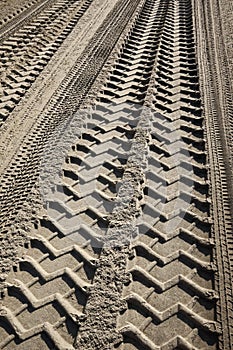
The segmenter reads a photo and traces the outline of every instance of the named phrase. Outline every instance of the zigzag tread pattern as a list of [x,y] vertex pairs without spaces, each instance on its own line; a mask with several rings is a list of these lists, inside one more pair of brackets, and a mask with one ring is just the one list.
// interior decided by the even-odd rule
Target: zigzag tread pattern
[[11,21],[13,29],[8,28],[10,24],[4,26],[5,32],[3,31],[0,41],[1,69],[0,102],[0,121],[2,125],[15,107],[21,100],[27,91],[65,39],[91,4],[92,0],[78,1],[48,1],[38,4],[27,16],[23,17],[17,31],[17,21],[14,27]]
[[[39,114],[34,126],[24,141],[22,148],[16,150],[16,155],[13,156],[14,160],[6,170],[2,178],[1,204],[2,204],[1,215],[1,223],[4,237],[8,236],[12,222],[15,222],[20,211],[24,208],[26,199],[30,196],[40,170],[40,158],[49,136],[54,133],[58,126],[64,122],[64,116],[67,117],[75,112],[82,102],[84,96],[92,85],[94,79],[98,74],[107,59],[114,60],[115,54],[111,55],[113,49],[115,44],[118,40],[122,40],[121,36],[122,32],[126,25],[130,27],[131,23],[129,19],[133,20],[140,8],[137,8],[138,2],[130,2],[120,1],[112,4],[109,15],[105,17],[102,24],[90,39],[86,49],[76,62],[67,76],[62,82],[58,89],[54,93],[44,111]],[[7,273],[9,265],[14,261],[15,249],[8,247],[9,260],[4,259]],[[97,16],[101,17],[101,12],[108,13],[107,4],[101,7]],[[108,44],[108,48],[103,53],[102,49],[103,43],[107,40]],[[90,10],[94,13],[96,2]],[[92,66],[92,74],[89,74],[90,70],[90,61]],[[7,211],[9,215],[5,221]],[[127,32],[123,33],[123,39]],[[14,244],[22,244],[21,241]],[[120,22],[115,19],[119,17]],[[19,237],[15,237],[17,242]],[[30,109],[30,105],[26,108]],[[34,152],[36,148],[38,152]],[[13,202],[11,198],[14,198]]]
[[[98,224],[103,221],[106,214],[102,202],[115,196],[117,179],[122,175],[125,160],[124,149],[132,136],[132,129],[129,125],[133,116],[122,113],[122,121],[119,121],[117,114],[107,109],[106,105],[100,106],[92,117],[91,124],[92,128],[86,129],[78,143],[73,145],[67,155],[63,168],[63,174],[62,185],[55,185],[56,198],[48,203],[47,214],[35,221],[34,228],[30,234],[25,253],[8,277],[0,314],[2,326],[1,331],[3,340],[0,344],[0,349],[8,349],[16,347],[18,349],[31,349],[34,343],[42,348],[72,349],[78,329],[78,323],[84,316],[83,311],[98,261],[101,245],[98,246],[101,237],[98,239]],[[97,187],[94,193],[86,191],[85,185],[81,185],[84,178],[90,189],[90,183]],[[116,151],[122,152],[122,161],[118,160],[119,155]],[[102,211],[96,211],[95,207],[101,207]],[[95,201],[99,201],[98,206]]]
[[[131,276],[131,283],[124,290],[124,298],[129,308],[119,317],[118,324],[124,340],[118,349],[205,349],[206,347],[215,349],[221,330],[215,320],[215,307],[218,296],[213,287],[213,281],[215,268],[211,260],[213,243],[210,234],[212,220],[209,216],[209,205],[207,171],[205,167],[206,157],[203,140],[202,120],[192,25],[192,10],[190,1],[175,2],[171,0],[164,9],[164,15],[161,3],[156,18],[159,22],[159,15],[163,16],[163,29],[156,39],[155,70],[151,72],[151,87],[141,95],[142,88],[135,85],[136,75],[141,74],[139,62],[134,66],[137,57],[137,50],[141,50],[140,41],[134,44],[133,34],[128,43],[135,52],[135,56],[128,54],[126,45],[118,64],[110,77],[103,94],[102,100],[109,101],[109,96],[122,103],[128,100],[140,103],[144,98],[148,105],[166,117],[166,123],[158,114],[152,135],[152,140],[149,146],[149,169],[146,186],[144,190],[144,221],[138,241],[134,244],[135,256],[128,263],[127,269]],[[180,129],[187,151],[191,157],[182,164],[184,171],[183,179],[176,178],[176,158],[171,150],[177,141],[177,128]],[[190,206],[183,212],[173,210],[178,197],[182,198],[180,205],[190,200]],[[121,78],[123,66],[123,56],[130,68],[124,68],[124,75],[130,77],[125,85],[118,85]],[[183,219],[179,229],[171,227],[179,216]],[[192,171],[186,176],[185,170],[189,161],[192,165]],[[141,34],[142,48],[145,43],[143,37],[148,36],[145,29]],[[185,184],[179,192],[179,181]],[[190,194],[190,183],[193,189]],[[156,29],[158,23],[154,23]],[[131,79],[131,67],[133,74]],[[168,232],[169,222],[171,226]]]
[[[129,285],[124,287],[123,299],[127,306],[118,319],[118,329],[123,339],[117,346],[120,350],[183,349],[216,349],[220,330],[215,320],[215,306],[218,296],[214,289],[214,279],[215,267],[212,262],[213,241],[211,237],[211,220],[209,210],[210,202],[208,197],[209,187],[207,176],[205,147],[203,139],[202,119],[192,24],[192,9],[190,0],[157,2],[147,1],[119,56],[118,60],[98,98],[100,102],[90,124],[77,144],[73,145],[63,166],[63,183],[55,185],[56,201],[50,201],[48,207],[49,217],[44,216],[37,221],[30,237],[30,244],[26,254],[10,274],[3,304],[0,313],[4,326],[1,330],[4,335],[3,348],[31,349],[33,342],[43,347],[63,349],[73,349],[73,342],[78,330],[78,322],[82,319],[95,270],[98,266],[100,234],[108,225],[104,202],[110,203],[107,209],[111,208],[111,202],[116,196],[118,182],[122,177],[129,143],[134,134],[134,121],[123,103],[144,103],[158,112],[148,147],[150,169],[146,175],[146,185],[143,191],[143,210],[144,222],[139,226],[140,236],[132,245],[134,253],[128,261],[127,271],[131,277]],[[181,176],[176,175],[176,157],[177,129],[181,133],[187,157],[181,164],[184,170]],[[178,229],[166,229],[179,218],[181,223]],[[184,205],[185,210],[173,210],[178,199]],[[192,172],[186,172],[189,163],[192,167]],[[43,321],[38,325],[38,317]],[[79,237],[83,238],[81,247]]]
[[77,245],[59,230],[49,218],[43,217],[37,221],[29,239],[25,253],[8,277],[4,298],[0,313],[2,327],[1,332],[1,349],[14,348],[21,349],[31,349],[33,344],[42,348],[73,349],[73,344],[77,329],[79,319],[83,317],[83,308],[88,294],[88,290],[95,271],[98,252],[91,249],[88,241],[83,246]]

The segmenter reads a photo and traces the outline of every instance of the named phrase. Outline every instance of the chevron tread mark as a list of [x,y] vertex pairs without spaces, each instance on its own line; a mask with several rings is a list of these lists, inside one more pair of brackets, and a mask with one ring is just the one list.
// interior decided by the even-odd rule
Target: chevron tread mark
[[[25,163],[23,162],[19,165],[12,165],[6,172],[6,176],[2,176],[3,186],[2,201],[4,209],[9,208],[11,195],[15,196],[15,200],[20,206],[21,198],[16,193],[16,189],[13,190],[12,185],[15,187],[14,181],[15,173],[20,171],[20,175],[17,178],[17,189],[24,198],[28,196],[25,192],[30,193],[32,187],[35,183],[35,178],[38,173],[38,168],[39,158],[43,152],[43,148],[48,138],[48,130],[50,136],[59,125],[64,122],[64,115],[69,116],[76,112],[80,105],[83,97],[90,87],[103,64],[110,54],[114,44],[124,27],[128,22],[128,18],[122,16],[121,26],[117,25],[113,20],[126,8],[128,14],[133,15],[137,4],[119,2],[112,12],[112,17],[107,18],[104,24],[94,36],[87,48],[84,54],[78,61],[60,88],[56,93],[56,97],[52,98],[48,108],[43,112],[31,135],[29,136],[24,149],[16,154],[16,158],[24,159]],[[109,47],[104,56],[101,50],[103,42],[107,37],[109,43]],[[110,25],[106,26],[107,21],[114,22],[117,27],[117,31],[113,32],[115,30]],[[93,60],[93,75],[87,74],[90,70],[89,64]],[[23,184],[25,180],[30,188],[26,191]],[[33,175],[29,184],[27,180],[29,173]],[[97,55],[100,55],[101,59],[96,61]],[[34,153],[35,146],[39,152]],[[4,191],[8,192],[7,196],[4,195]],[[80,75],[78,80],[76,75]],[[77,93],[76,99],[73,97]],[[6,222],[5,226],[9,226]],[[114,38],[114,43],[111,39]]]
[[49,218],[43,217],[36,222],[29,238],[28,249],[8,277],[7,289],[3,305],[0,312],[2,324],[6,334],[1,340],[1,349],[17,348],[22,349],[31,349],[33,345],[42,348],[71,349],[77,331],[78,321],[83,315],[82,311],[88,294],[88,289],[94,274],[96,261],[99,252],[89,248],[89,241],[81,247],[77,245],[62,233]]
[[[212,259],[211,221],[209,207],[207,170],[205,166],[206,162],[206,154],[203,141],[203,136],[201,108],[191,15],[192,10],[190,1],[170,1],[164,19],[164,26],[157,40],[152,63],[155,59],[155,71],[151,69],[153,88],[153,94],[149,89],[142,95],[135,81],[142,73],[138,62],[134,69],[133,61],[137,60],[137,50],[142,50],[138,42],[133,56],[128,54],[133,46],[130,36],[116,67],[111,75],[101,98],[102,101],[109,101],[109,96],[117,101],[149,101],[151,107],[160,112],[166,119],[166,124],[158,119],[154,125],[149,156],[151,168],[148,175],[144,201],[150,208],[148,216],[145,216],[145,223],[153,222],[152,218],[158,215],[160,219],[152,226],[141,227],[143,233],[134,245],[135,257],[128,262],[127,270],[131,275],[132,280],[128,287],[125,287],[123,296],[129,307],[118,319],[119,330],[123,335],[123,344],[119,345],[119,349],[169,349],[188,348],[202,349],[209,348],[216,349],[220,329],[215,320],[215,309],[218,296],[214,289],[214,274],[215,270]],[[177,128],[179,128],[193,167],[192,173],[181,181],[187,182],[186,190],[177,194],[177,180],[174,180],[174,157],[161,142],[161,130],[168,132],[169,137],[164,139],[165,145],[171,143],[177,133]],[[190,205],[183,218],[181,228],[167,234],[166,226],[177,214],[171,212],[178,195],[185,201],[190,201]],[[163,198],[166,204],[161,207],[154,198]],[[126,76],[130,77],[124,85],[119,90],[120,83]],[[162,186],[157,183],[167,183],[167,198]],[[156,164],[162,166],[159,176]],[[193,188],[191,192],[188,184],[193,182]],[[128,65],[123,67],[125,57]],[[131,75],[131,68],[135,75]]]
[[[6,28],[11,27],[13,23],[15,23],[14,24],[19,22],[20,17],[25,17],[26,13],[32,11],[33,7],[37,7],[38,6],[37,1],[33,0],[32,1],[24,0],[20,0],[22,1],[12,2],[11,3],[5,2],[5,3],[1,8],[0,30],[0,34],[3,30],[4,33],[6,30]],[[41,3],[39,3],[40,7]],[[44,3],[44,1],[41,2]]]
[[[1,205],[2,205],[1,216],[4,237],[7,237],[12,226],[12,222],[16,222],[18,216],[25,207],[25,202],[29,197],[38,177],[40,169],[39,163],[43,154],[43,150],[48,139],[65,119],[77,111],[82,102],[83,97],[92,85],[95,78],[108,58],[126,25],[131,25],[129,19],[134,18],[140,10],[140,5],[137,9],[137,3],[119,1],[113,8],[108,16],[89,42],[87,47],[59,88],[55,93],[45,110],[41,114],[32,130],[24,142],[24,146],[18,151],[14,157],[14,161],[6,170],[2,178]],[[12,248],[9,260],[3,259],[3,263],[6,274],[10,266],[10,262],[15,260],[15,244],[21,245],[25,237],[20,232],[20,238],[17,234],[14,239],[14,249]],[[103,55],[102,48],[104,40],[108,40],[108,48]],[[93,75],[89,75],[90,69],[90,61],[93,65]],[[6,221],[5,216],[6,212],[11,213]],[[115,20],[119,15],[121,19],[119,23]],[[97,57],[102,58],[97,61]],[[124,16],[120,15],[124,12]],[[6,246],[9,244],[5,242]]]
[[[98,231],[98,222],[104,219],[105,212],[96,213],[89,205],[92,196],[95,201],[108,200],[115,195],[115,184],[118,178],[122,173],[122,167],[125,160],[119,161],[116,156],[103,154],[103,149],[113,151],[122,143],[123,147],[132,136],[131,129],[128,125],[131,119],[123,118],[121,123],[114,120],[114,113],[105,106],[103,116],[100,105],[100,111],[97,109],[92,119],[92,128],[86,130],[78,144],[71,147],[63,167],[63,185],[57,186],[57,197],[64,213],[72,213],[73,217],[64,217],[61,213],[61,208],[56,206],[34,222],[34,228],[30,233],[25,254],[15,266],[8,277],[4,300],[0,313],[3,326],[1,330],[5,335],[1,344],[1,349],[8,349],[16,347],[20,349],[30,349],[35,345],[42,348],[71,349],[77,332],[79,319],[84,318],[83,309],[87,299],[89,286],[91,285],[100,251],[96,243],[96,231]],[[84,163],[89,168],[88,175],[92,174],[92,178],[88,178],[88,183],[97,181],[96,192],[92,194],[85,194],[83,188],[78,185],[84,175],[82,169]],[[72,237],[74,224],[69,224],[72,219],[75,223],[76,237]],[[100,172],[95,172],[95,166],[101,164]],[[77,229],[83,239],[77,241]],[[109,118],[113,113],[113,121],[109,124]],[[82,208],[81,213],[77,212],[77,208]],[[90,151],[94,154],[94,158],[89,155]],[[108,124],[104,120],[105,114]],[[98,190],[98,197],[94,197]]]
[[[115,320],[111,314],[109,329],[114,329],[114,347],[122,350],[217,349],[222,330],[217,318],[219,310],[219,296],[216,290],[216,267],[214,261],[214,241],[207,153],[203,129],[203,118],[193,29],[191,0],[180,0],[158,1],[146,0],[143,5],[119,52],[112,69],[97,95],[96,110],[81,139],[69,150],[62,169],[62,184],[55,184],[54,190],[58,200],[49,200],[47,213],[41,214],[30,232],[24,255],[14,266],[6,282],[0,315],[3,325],[0,330],[3,340],[0,347],[4,349],[30,349],[36,344],[39,348],[70,349],[90,349],[90,344],[95,344],[95,348],[103,348],[99,319],[105,315],[105,310],[98,315],[95,311],[95,302],[104,290],[98,290],[98,285],[105,288],[108,283],[104,278],[103,265],[110,266],[107,260],[118,256],[101,249],[100,236],[112,223],[105,206],[117,197],[118,185],[124,177],[128,164],[124,152],[129,152],[128,145],[140,135],[140,127],[133,122],[131,114],[124,107],[124,103],[137,103],[148,107],[156,113],[152,132],[146,136],[145,151],[148,155],[149,169],[140,183],[141,199],[137,198],[144,221],[139,224],[139,238],[131,243],[130,252],[121,251],[122,286],[118,282],[114,296],[120,297],[120,310]],[[35,131],[38,138],[38,154],[48,125],[45,121],[51,113],[55,127],[62,119],[62,113],[72,114],[78,107],[101,69],[110,50],[111,34],[106,40],[105,31],[101,32],[96,46],[89,45],[79,69],[73,69],[42,118]],[[9,198],[4,197],[6,207],[12,214],[5,227],[10,227],[10,220],[15,214],[11,206],[16,190],[21,191],[28,179],[27,171],[20,174],[18,188],[12,186],[11,170],[8,179],[4,182],[4,193],[9,192]],[[176,150],[177,134],[181,136],[184,147],[183,152],[189,156],[178,165],[185,170],[179,177],[176,172],[177,160]],[[91,72],[93,76],[87,76],[88,58],[100,55],[101,59]],[[230,215],[224,189],[221,199],[224,209],[226,222]],[[31,139],[23,163],[36,144]],[[32,159],[31,170],[38,173],[36,156]],[[179,219],[179,227],[167,228]],[[101,49],[102,43],[106,43],[106,52]],[[59,96],[61,102],[53,109]],[[189,165],[193,166],[190,172],[185,171]],[[179,210],[174,209],[179,198]],[[221,183],[225,184],[224,171]],[[77,93],[78,102],[72,96]],[[91,191],[85,186],[88,181]],[[91,332],[86,335],[86,328]]]
[[[37,16],[26,20],[22,23],[18,29],[8,35],[3,36],[0,41],[1,67],[0,106],[0,120],[2,125],[15,107],[20,101],[37,77],[47,64],[51,58],[88,8],[93,0],[75,1],[64,1],[57,2],[51,1],[46,1],[44,6],[37,10]],[[12,55],[15,58],[11,59]]]

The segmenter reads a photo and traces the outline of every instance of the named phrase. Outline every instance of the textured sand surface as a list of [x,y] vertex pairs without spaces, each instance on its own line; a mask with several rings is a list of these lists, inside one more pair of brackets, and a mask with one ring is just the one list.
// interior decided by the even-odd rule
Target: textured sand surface
[[118,349],[123,350],[207,350],[233,350],[233,249],[232,226],[233,211],[232,196],[233,137],[232,60],[232,3],[224,0],[68,0],[23,1],[0,1],[0,175],[1,179],[0,198],[0,240],[0,349],[9,350],[72,350]]

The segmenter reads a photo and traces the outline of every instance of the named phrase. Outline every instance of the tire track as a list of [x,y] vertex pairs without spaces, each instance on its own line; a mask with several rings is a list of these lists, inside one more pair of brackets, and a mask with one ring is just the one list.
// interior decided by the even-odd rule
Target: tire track
[[[201,28],[196,33],[199,52],[198,58],[200,69],[200,77],[202,97],[204,102],[204,109],[206,128],[206,133],[208,152],[208,161],[210,165],[209,171],[209,175],[211,182],[212,211],[214,219],[212,234],[215,241],[215,257],[218,270],[216,278],[216,288],[219,291],[220,297],[217,307],[217,314],[218,320],[223,326],[223,332],[220,338],[219,345],[221,349],[232,349],[232,299],[233,295],[232,286],[232,227],[231,202],[229,196],[231,192],[229,189],[229,168],[230,162],[226,161],[226,145],[224,146],[222,123],[219,117],[224,115],[224,120],[228,118],[227,107],[224,103],[224,99],[219,101],[218,91],[223,88],[224,82],[214,69],[213,62],[218,65],[216,53],[212,48],[212,44],[214,37],[212,24],[208,18],[212,18],[213,9],[209,2],[204,8],[198,3],[197,10],[197,19],[196,28]],[[200,37],[201,33],[207,38],[205,46]],[[227,172],[226,165],[229,167]]]
[[[104,126],[97,126],[99,122],[98,110],[96,116],[92,118],[92,123],[96,123],[96,128],[88,130],[82,135],[82,140],[70,150],[63,168],[64,174],[62,187],[57,185],[57,199],[63,208],[62,215],[58,206],[53,207],[50,201],[50,211],[36,220],[28,238],[28,248],[26,253],[14,267],[14,271],[8,276],[4,299],[4,306],[1,310],[0,315],[5,329],[2,338],[1,348],[6,349],[14,347],[30,350],[33,345],[43,344],[41,348],[73,349],[72,345],[76,336],[79,323],[84,316],[83,311],[98,261],[100,250],[98,246],[96,231],[99,222],[104,219],[104,212],[97,215],[90,205],[96,198],[96,194],[84,195],[83,188],[79,189],[80,178],[86,175],[81,172],[77,173],[81,158],[87,164],[89,160],[87,150],[96,153],[95,162],[103,164],[101,174],[95,172],[92,181],[99,180],[99,189],[97,199],[101,202],[101,198],[112,197],[115,191],[114,184],[121,173],[121,164],[117,158],[111,162],[106,160],[106,154],[103,158],[103,148],[115,151],[114,140],[119,147],[118,139],[123,144],[131,135],[128,123],[130,119],[123,118],[121,125],[113,121],[107,125],[106,131]],[[75,210],[71,218],[64,215]],[[82,243],[77,238],[77,233],[83,238]],[[47,321],[38,324],[38,319]],[[42,317],[49,312],[50,316]],[[75,230],[76,236],[71,238]],[[83,223],[78,226],[79,221]],[[90,166],[95,167],[91,162]],[[73,223],[68,222],[73,219]],[[66,231],[70,228],[71,232]]]
[[[166,6],[167,16],[153,57],[155,68],[146,93],[145,104],[160,111],[166,119],[166,123],[157,117],[151,142],[145,147],[150,149],[151,166],[153,170],[148,172],[147,185],[144,190],[143,201],[144,224],[138,229],[142,233],[132,247],[134,254],[125,248],[112,249],[107,247],[102,250],[100,258],[100,265],[97,269],[94,279],[91,293],[85,308],[87,319],[82,322],[76,346],[81,349],[118,347],[122,349],[165,349],[182,347],[199,349],[208,347],[213,349],[217,347],[219,329],[215,321],[215,304],[218,297],[213,284],[214,269],[212,263],[212,243],[210,238],[211,220],[209,214],[207,172],[205,166],[206,156],[203,143],[202,118],[201,113],[191,16],[192,10],[190,1],[176,2],[171,1]],[[135,53],[125,58],[123,53],[132,48],[132,42],[130,36],[101,96],[101,101],[109,102],[110,98],[119,103],[130,101],[142,101],[135,77],[131,87],[128,80],[124,91],[121,84],[130,68],[134,71],[134,59],[137,55],[137,50],[141,50],[140,44],[133,46]],[[186,180],[186,189],[177,194],[177,180],[172,180],[174,176],[174,154],[167,151],[164,145],[177,142],[177,128],[180,130],[188,151],[192,156],[193,171]],[[185,211],[180,229],[168,234],[166,226],[173,225],[178,214],[182,217],[182,213],[173,213],[174,203],[178,197],[185,201],[191,201],[189,209]],[[109,222],[111,233],[116,225],[120,236],[126,221],[114,216],[113,223]],[[110,317],[108,305],[114,299],[116,307],[121,315],[118,320],[118,331],[116,331],[116,310]],[[160,136],[164,133],[170,136],[161,143]],[[160,163],[163,169],[158,176],[156,166]],[[168,198],[161,185],[166,182]],[[140,135],[141,130],[139,124],[134,131]],[[193,192],[190,194],[190,184],[194,181]],[[127,66],[123,69],[123,59],[127,59]],[[139,69],[135,72],[136,77],[141,73]],[[165,206],[160,203],[165,196]],[[133,230],[134,211],[131,218]],[[154,225],[150,224],[157,215]],[[118,280],[117,291],[114,284]],[[127,269],[122,268],[127,262]],[[101,299],[102,308],[98,307]],[[127,165],[123,174],[127,173]],[[120,299],[122,291],[124,298]],[[106,286],[105,279],[109,282]],[[165,78],[169,72],[169,78]],[[148,134],[145,139],[150,138]]]
[[[217,349],[220,330],[216,317],[215,266],[213,262],[213,235],[210,207],[207,159],[203,134],[203,121],[193,32],[191,0],[146,1],[136,3],[119,1],[89,44],[85,51],[40,116],[37,124],[26,140],[24,150],[20,151],[3,178],[3,214],[10,213],[4,228],[7,234],[37,180],[38,165],[48,138],[56,130],[55,145],[69,123],[69,118],[87,101],[95,105],[96,110],[81,140],[72,146],[63,165],[63,183],[54,187],[59,200],[50,201],[47,216],[43,211],[30,231],[27,253],[14,267],[6,281],[3,305],[0,312],[3,326],[0,331],[4,340],[0,346],[4,349],[16,348],[31,349],[35,344],[42,348],[74,349],[107,349],[115,347],[121,349]],[[110,53],[124,39],[113,68],[102,88],[94,87],[107,65]],[[157,113],[154,121],[146,119],[134,119],[126,103],[137,103]],[[80,181],[98,183],[98,189],[90,193],[80,186]],[[177,160],[180,137],[184,145],[182,152],[190,156]],[[105,202],[119,204],[109,214],[104,209]],[[78,232],[83,239],[82,245],[75,244],[73,234]],[[104,232],[106,245],[101,249],[99,232]],[[126,151],[127,157],[122,157],[122,152],[130,143],[131,149]],[[177,177],[177,166],[185,171]],[[131,244],[118,245],[122,238]],[[113,161],[105,153],[107,148],[113,156]],[[117,247],[107,244],[112,238]],[[124,29],[129,25],[129,33],[125,36]],[[222,271],[222,259],[217,268]],[[217,208],[213,195],[213,205]],[[179,227],[174,226],[179,219]],[[138,217],[143,219],[137,223]]]
[[[113,12],[113,16],[106,20],[98,32],[89,44],[84,56],[80,58],[70,73],[69,78],[65,79],[61,88],[56,92],[56,97],[51,99],[51,102],[46,111],[39,117],[38,122],[34,129],[32,134],[36,135],[36,140],[30,135],[28,139],[28,146],[15,157],[24,159],[20,166],[12,167],[14,175],[11,178],[9,171],[2,178],[3,183],[2,204],[6,203],[10,203],[10,195],[14,195],[17,185],[21,182],[23,178],[26,179],[31,164],[33,170],[30,174],[36,173],[36,162],[39,166],[39,158],[43,151],[43,147],[48,138],[48,132],[51,134],[57,126],[67,118],[75,113],[81,103],[83,97],[90,87],[105,61],[124,27],[128,21],[127,15],[132,14],[136,7],[131,4],[126,12],[125,16],[122,20],[121,26],[115,23],[112,28],[110,24],[115,21],[115,18],[127,8],[128,2],[123,5],[119,2]],[[106,45],[106,53],[104,57],[101,46],[108,36],[109,49]],[[17,172],[21,176],[17,177],[15,185],[14,178]],[[93,61],[93,72],[90,68],[89,63]],[[95,57],[97,57],[101,54],[101,59],[96,62]],[[21,199],[15,196],[15,200],[20,203]],[[38,150],[38,154],[33,154],[35,148]],[[29,187],[32,188],[33,182],[35,183],[35,177]],[[3,194],[6,190],[8,192],[7,197]],[[115,41],[111,40],[114,35]],[[25,193],[25,188],[21,187]],[[107,21],[111,22],[107,25]],[[76,96],[74,100],[74,95]]]
[[31,230],[30,243],[26,252],[9,276],[5,298],[5,302],[1,309],[1,349],[15,348],[20,349],[30,349],[34,346],[42,346],[40,348],[73,349],[72,343],[76,334],[79,320],[83,317],[82,310],[86,300],[91,280],[95,270],[95,263],[98,253],[86,246],[76,245],[69,239],[46,217],[41,217],[35,224],[35,229]]
[[[2,26],[0,29],[0,37],[1,37],[0,41],[1,41],[11,34],[12,34],[12,32],[20,28],[21,24],[27,22],[31,19],[31,17],[35,16],[52,2],[51,0],[46,0],[44,1],[39,1],[41,2],[37,3],[34,1],[32,1],[28,4],[20,8],[20,10],[16,10],[16,12],[14,12],[8,15],[9,18],[9,16],[13,16],[13,18]],[[4,22],[8,20],[4,19],[1,21]]]
[[1,75],[0,100],[0,118],[3,123],[15,107],[20,101],[37,77],[41,72],[67,36],[72,30],[92,2],[92,0],[76,1],[65,1],[48,2],[43,6],[40,13],[30,21],[19,28],[13,35],[2,41],[0,47],[1,63],[0,67]]
[[[74,113],[77,108],[80,100],[73,98],[75,89],[81,92],[83,88],[87,90],[88,86],[84,85],[81,77],[85,77],[86,71],[90,71],[89,64],[93,62],[93,68],[98,72],[104,62],[98,59],[98,65],[95,65],[95,60],[93,61],[93,57],[98,57],[96,51],[101,48],[102,42],[106,36],[110,35],[109,42],[110,43],[109,52],[106,52],[106,57],[101,56],[103,60],[107,59],[115,42],[110,41],[111,36],[120,35],[125,25],[129,20],[130,16],[126,17],[122,17],[122,27],[114,22],[117,15],[126,8],[127,4],[118,3],[112,12],[114,16],[107,18],[94,37],[90,42],[84,56],[81,57],[73,68],[70,73],[70,77],[71,83],[67,78],[63,83],[63,85],[57,93],[56,98],[52,99],[48,108],[39,118],[37,124],[29,136],[25,140],[25,145],[17,154],[15,159],[16,163],[11,165],[2,176],[1,207],[2,223],[1,221],[2,235],[7,238],[1,242],[7,249],[9,257],[3,257],[2,262],[2,271],[7,273],[12,262],[15,261],[15,252],[23,243],[25,235],[25,224],[17,224],[30,221],[29,217],[34,216],[30,209],[31,204],[27,205],[24,202],[29,198],[30,203],[30,195],[38,177],[40,168],[39,164],[40,160],[43,155],[43,150],[49,137],[63,120],[69,117],[68,109],[73,108]],[[106,25],[108,21],[113,21],[117,27],[117,30]],[[130,4],[128,10],[134,13],[137,4]],[[9,213],[8,220],[5,220],[5,212]],[[61,97],[67,95],[65,103]],[[61,107],[58,107],[59,103],[63,105],[64,111]],[[77,86],[71,85],[72,82],[77,84]],[[124,15],[127,16],[127,10]],[[93,80],[93,76],[89,77]],[[53,107],[57,105],[57,109]]]
[[[4,305],[1,309],[1,339],[5,339],[0,346],[5,349],[15,347],[25,349],[30,349],[35,345],[42,348],[72,349],[73,339],[77,332],[78,323],[82,316],[82,310],[95,269],[95,261],[99,254],[98,249],[91,249],[90,238],[85,241],[81,247],[73,243],[66,235],[61,228],[61,222],[58,223],[58,227],[42,213],[38,220],[34,224],[34,228],[30,228],[29,243],[25,243],[28,248],[25,255],[19,262],[15,262],[13,270],[10,274],[2,294],[4,301]],[[127,5],[123,1],[114,10],[115,16],[124,11],[126,18],[122,20],[122,27],[117,23],[119,30],[114,32],[119,35],[128,21]],[[19,194],[21,185],[28,180],[27,174],[20,172],[18,183],[14,190],[8,192],[8,196]],[[102,40],[98,40],[98,34],[88,47],[93,50],[93,41],[95,51],[105,38],[106,21],[101,29]],[[25,157],[27,172],[31,170],[38,174],[38,158],[32,159],[30,170],[29,159]],[[73,203],[77,202],[77,195],[74,188],[72,192],[69,182],[65,187],[65,193],[73,193]],[[136,4],[130,5],[129,10],[133,12],[136,8]],[[68,98],[67,105],[72,95],[66,89]],[[73,79],[79,68],[75,67],[76,71],[71,73]],[[111,138],[113,133],[106,131],[107,137]],[[42,130],[45,134],[49,129],[44,126]],[[115,20],[114,16],[107,19],[111,22]],[[36,139],[31,138],[34,148]],[[5,228],[7,233],[9,227],[6,223]],[[76,107],[76,99],[71,106]],[[71,154],[71,164],[75,155]],[[52,126],[50,130],[50,136],[54,128]],[[17,212],[12,212],[12,219]],[[87,143],[91,137],[87,135]],[[34,153],[32,146],[29,151]],[[22,194],[21,201],[26,197]],[[7,198],[5,204],[10,204]],[[69,204],[72,209],[72,199]],[[29,187],[34,186],[31,181]],[[68,169],[66,164],[65,175]],[[98,141],[99,130],[96,137]],[[84,58],[90,59],[90,55]],[[91,233],[88,229],[86,234]],[[126,130],[128,126],[124,123]],[[37,135],[39,142],[41,138]],[[120,134],[125,133],[121,130]],[[98,143],[102,142],[101,138]]]

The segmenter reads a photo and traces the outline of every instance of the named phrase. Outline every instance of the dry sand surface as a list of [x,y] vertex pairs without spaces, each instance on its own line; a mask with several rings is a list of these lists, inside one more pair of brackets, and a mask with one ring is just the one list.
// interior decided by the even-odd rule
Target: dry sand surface
[[232,234],[233,202],[232,170],[233,166],[232,29],[232,1],[218,0],[59,0],[0,1],[0,212],[0,350],[97,350],[182,350],[233,350],[233,238]]

